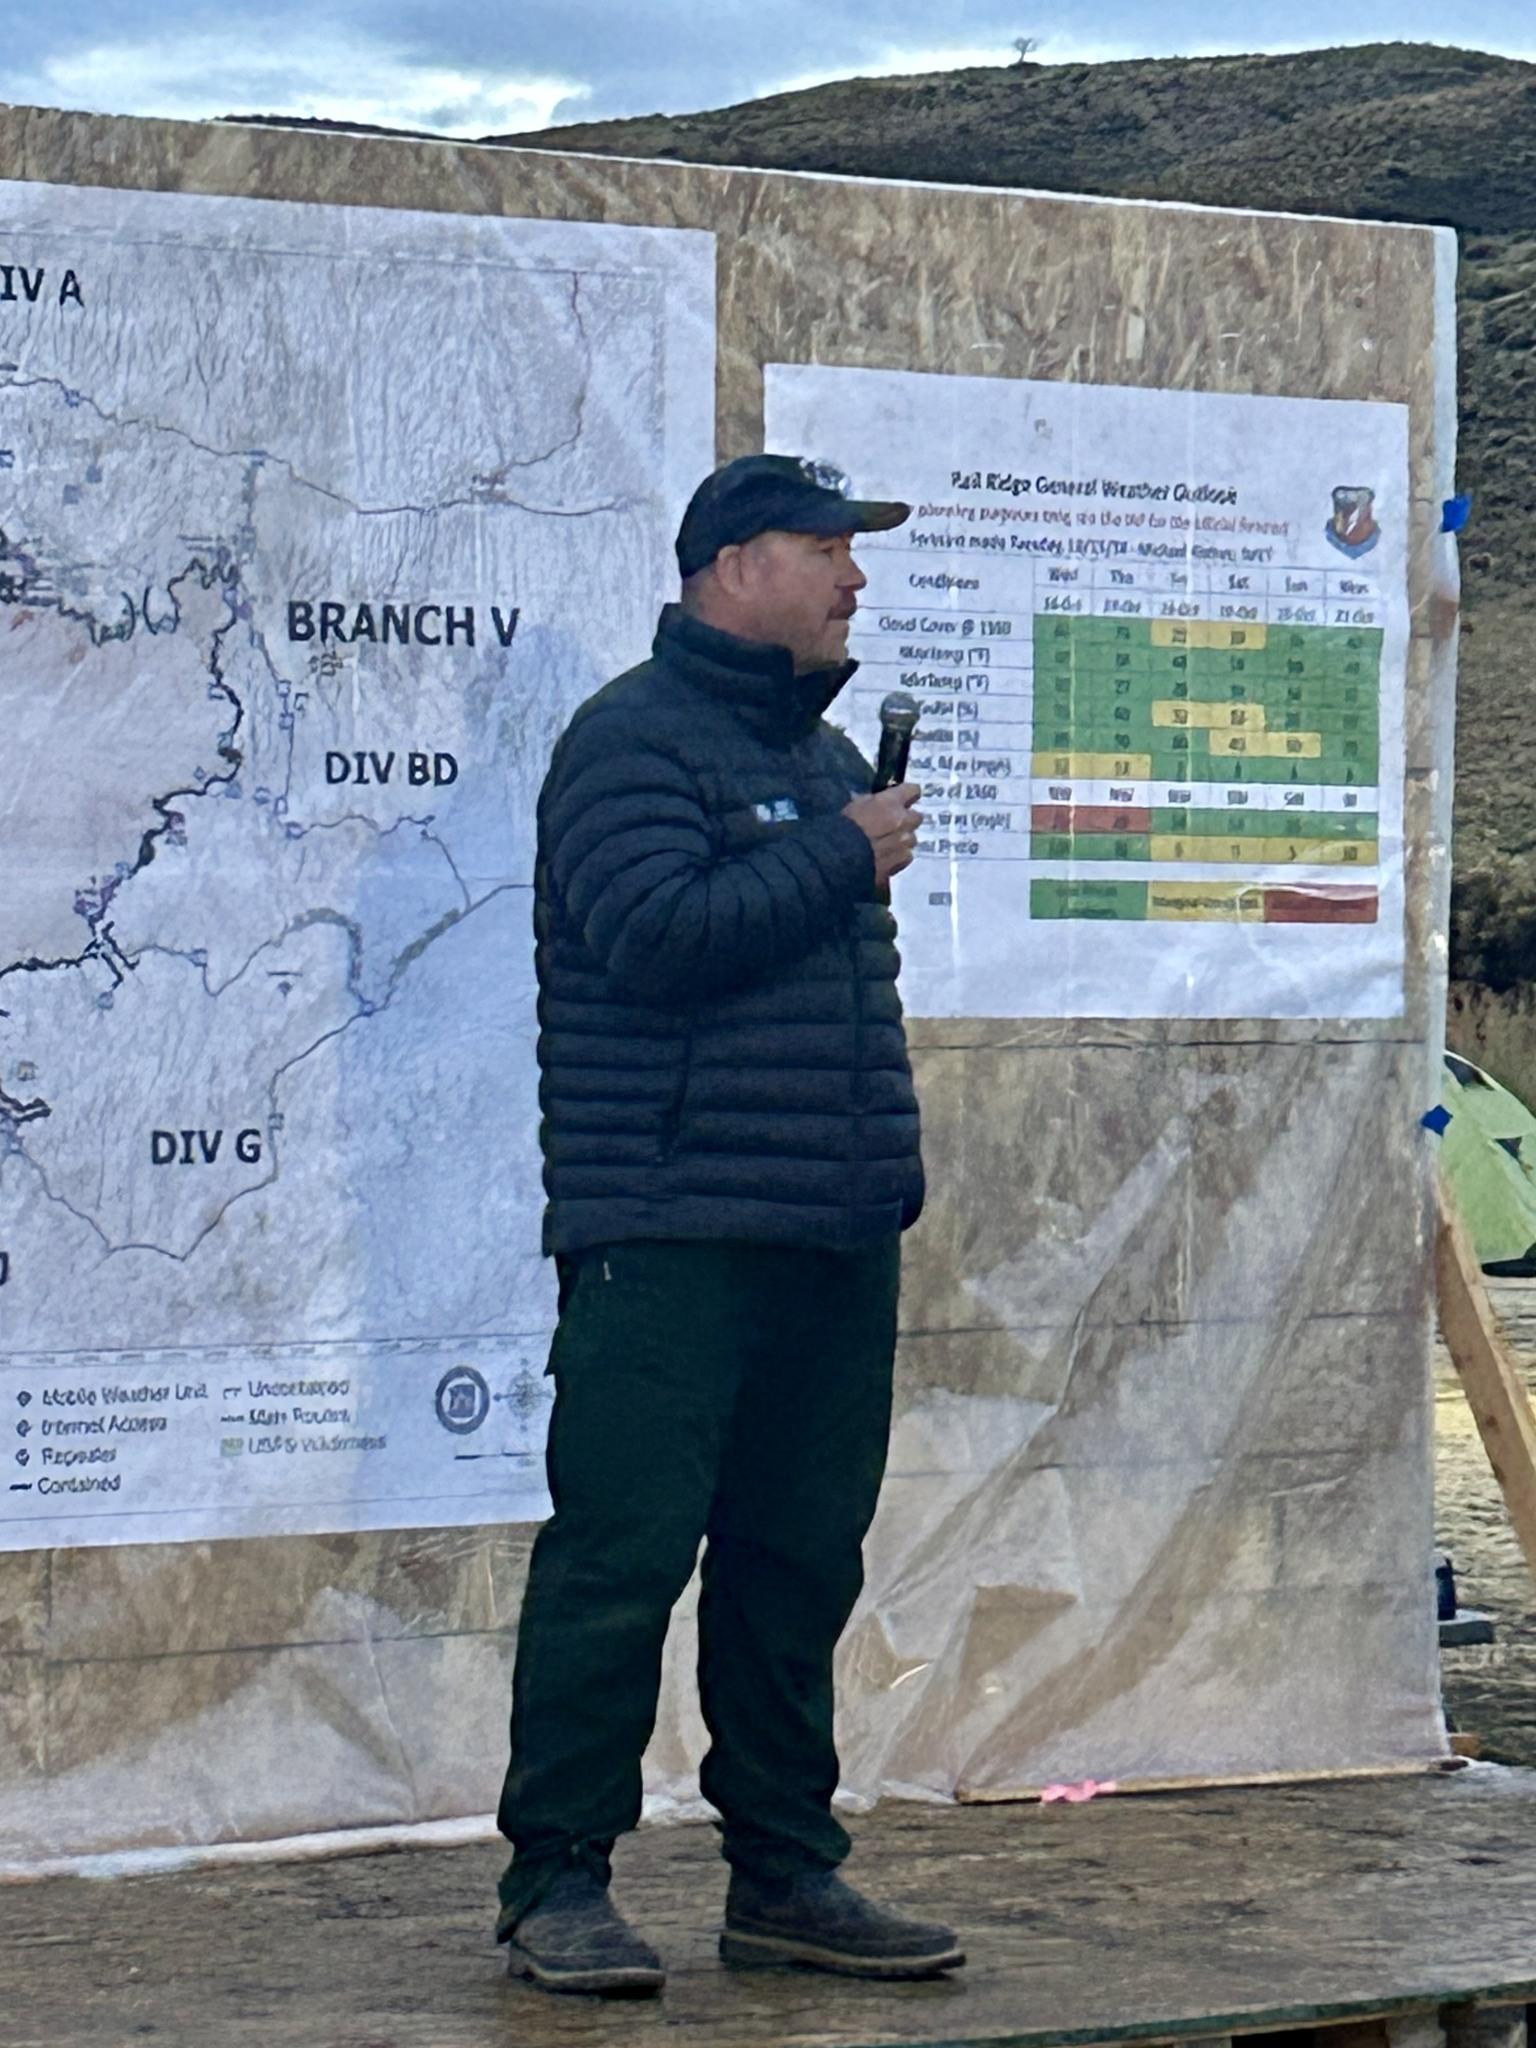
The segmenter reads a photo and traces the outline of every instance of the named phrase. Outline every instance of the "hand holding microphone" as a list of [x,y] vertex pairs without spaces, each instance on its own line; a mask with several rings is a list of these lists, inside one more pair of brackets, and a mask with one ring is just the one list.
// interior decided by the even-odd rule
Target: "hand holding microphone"
[[874,852],[877,883],[883,887],[913,862],[918,827],[924,816],[912,807],[921,793],[919,784],[906,783],[852,801],[843,813],[854,821],[870,840]]
[[918,702],[906,692],[893,691],[883,700],[880,711],[881,731],[872,795],[856,799],[844,809],[871,841],[875,857],[877,885],[888,901],[890,878],[912,864],[918,829],[925,816],[914,807],[921,794],[920,785],[904,781],[912,736],[919,714]]

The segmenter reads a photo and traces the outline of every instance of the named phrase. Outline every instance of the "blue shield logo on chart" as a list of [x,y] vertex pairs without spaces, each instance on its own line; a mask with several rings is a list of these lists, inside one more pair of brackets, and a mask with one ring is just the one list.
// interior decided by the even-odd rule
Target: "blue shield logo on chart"
[[434,1403],[437,1420],[449,1432],[459,1435],[471,1434],[483,1424],[489,1413],[491,1398],[487,1383],[480,1373],[466,1364],[451,1368],[443,1375],[437,1386]]
[[1374,516],[1374,489],[1362,486],[1335,486],[1332,491],[1332,512],[1324,531],[1328,542],[1340,552],[1352,558],[1363,556],[1375,547],[1380,537],[1380,528]]

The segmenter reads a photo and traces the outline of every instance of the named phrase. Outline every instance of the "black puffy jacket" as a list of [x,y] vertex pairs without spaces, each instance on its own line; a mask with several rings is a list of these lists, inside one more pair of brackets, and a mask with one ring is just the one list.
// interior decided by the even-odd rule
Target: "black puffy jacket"
[[848,1249],[894,1234],[916,1219],[923,1197],[918,1118],[898,999],[894,918],[877,898],[872,848],[842,807],[870,787],[870,768],[852,742],[821,719],[856,664],[797,677],[787,650],[742,641],[666,606],[649,660],[617,678],[580,707],[555,749],[540,799],[535,896],[546,1252],[626,1239],[736,1239]]

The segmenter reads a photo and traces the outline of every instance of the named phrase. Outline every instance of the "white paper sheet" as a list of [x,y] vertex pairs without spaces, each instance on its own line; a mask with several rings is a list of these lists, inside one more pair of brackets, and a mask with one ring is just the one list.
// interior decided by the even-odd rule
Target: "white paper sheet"
[[873,755],[882,698],[899,688],[922,706],[910,763],[927,819],[917,863],[896,885],[908,1012],[930,1016],[1396,1017],[1402,1013],[1404,704],[1407,651],[1407,407],[772,363],[765,375],[765,446],[833,461],[851,475],[853,495],[911,501],[910,522],[857,544],[868,580],[849,646],[862,667],[834,714]]
[[552,742],[576,705],[649,643],[683,504],[714,458],[714,237],[706,233],[11,184],[0,208],[0,725],[5,755],[0,977],[0,1548],[528,1519],[547,1511],[541,1464],[553,1279],[540,1253],[531,889],[535,799]]

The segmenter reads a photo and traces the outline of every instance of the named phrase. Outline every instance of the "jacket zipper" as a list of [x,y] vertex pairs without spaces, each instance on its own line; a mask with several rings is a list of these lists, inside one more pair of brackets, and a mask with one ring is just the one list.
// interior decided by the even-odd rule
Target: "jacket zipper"
[[862,1142],[866,1089],[863,1052],[864,1014],[862,978],[860,967],[858,919],[855,911],[855,927],[849,944],[853,979],[853,1050],[852,1115],[850,1119],[850,1163],[853,1171],[855,1208],[860,1204],[864,1154]]

